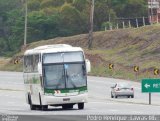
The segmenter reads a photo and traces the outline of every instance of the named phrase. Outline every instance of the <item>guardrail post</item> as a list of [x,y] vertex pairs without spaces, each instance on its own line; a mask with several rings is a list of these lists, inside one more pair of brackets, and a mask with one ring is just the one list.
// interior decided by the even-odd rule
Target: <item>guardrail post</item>
[[143,16],[143,26],[147,25],[145,23],[145,18]]

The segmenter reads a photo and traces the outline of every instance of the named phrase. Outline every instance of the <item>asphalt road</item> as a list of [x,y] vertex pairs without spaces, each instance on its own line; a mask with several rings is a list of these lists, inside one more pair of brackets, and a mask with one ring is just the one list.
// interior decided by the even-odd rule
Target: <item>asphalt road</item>
[[115,79],[110,78],[94,77],[89,76],[88,79],[89,101],[89,102],[85,104],[85,106],[84,110],[78,110],[76,104],[72,110],[62,110],[61,107],[49,107],[49,110],[45,111],[35,110],[37,111],[31,111],[29,107],[30,106],[26,104],[25,100],[23,80],[23,73],[17,72],[0,72],[0,114],[4,115],[8,114],[19,115],[30,115],[35,116],[39,115],[43,116],[50,115],[50,116],[57,115],[99,115],[97,114],[112,115],[119,114],[119,115],[123,114],[133,115],[140,114],[147,115],[154,114],[152,115],[159,114],[160,116],[160,94],[152,94],[152,105],[148,105],[148,94],[146,93],[141,93],[141,87],[140,83],[136,82],[128,81],[127,82],[134,86],[135,92],[135,99],[123,97],[115,99],[111,99],[110,94],[110,87],[113,83],[118,82],[126,82],[125,80]]

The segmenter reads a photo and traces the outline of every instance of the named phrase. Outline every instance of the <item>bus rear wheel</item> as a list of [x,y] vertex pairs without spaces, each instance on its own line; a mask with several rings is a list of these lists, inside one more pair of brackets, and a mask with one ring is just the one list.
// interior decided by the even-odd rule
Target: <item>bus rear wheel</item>
[[78,103],[78,109],[84,109],[84,103]]

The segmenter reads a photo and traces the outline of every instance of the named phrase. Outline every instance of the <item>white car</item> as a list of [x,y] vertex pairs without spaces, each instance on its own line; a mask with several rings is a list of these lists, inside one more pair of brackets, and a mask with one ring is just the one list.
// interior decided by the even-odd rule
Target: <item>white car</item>
[[134,98],[134,91],[133,87],[132,87],[127,83],[117,83],[112,86],[111,87],[111,98],[115,98],[113,97],[117,98],[119,96],[127,96],[128,98],[132,97],[130,98]]

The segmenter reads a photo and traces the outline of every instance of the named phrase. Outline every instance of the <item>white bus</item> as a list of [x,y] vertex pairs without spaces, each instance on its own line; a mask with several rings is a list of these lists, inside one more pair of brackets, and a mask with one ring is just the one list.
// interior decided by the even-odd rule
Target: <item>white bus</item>
[[67,109],[72,108],[74,104],[78,104],[78,109],[83,109],[84,107],[84,103],[87,102],[87,74],[90,70],[90,64],[89,60],[85,59],[84,53],[82,49],[79,47],[73,47],[69,45],[63,44],[56,44],[54,45],[47,45],[28,50],[24,53],[24,57],[23,72],[25,88],[26,100],[29,105],[31,110],[34,110],[38,108],[44,110],[48,109],[48,106],[62,106],[63,109]]

